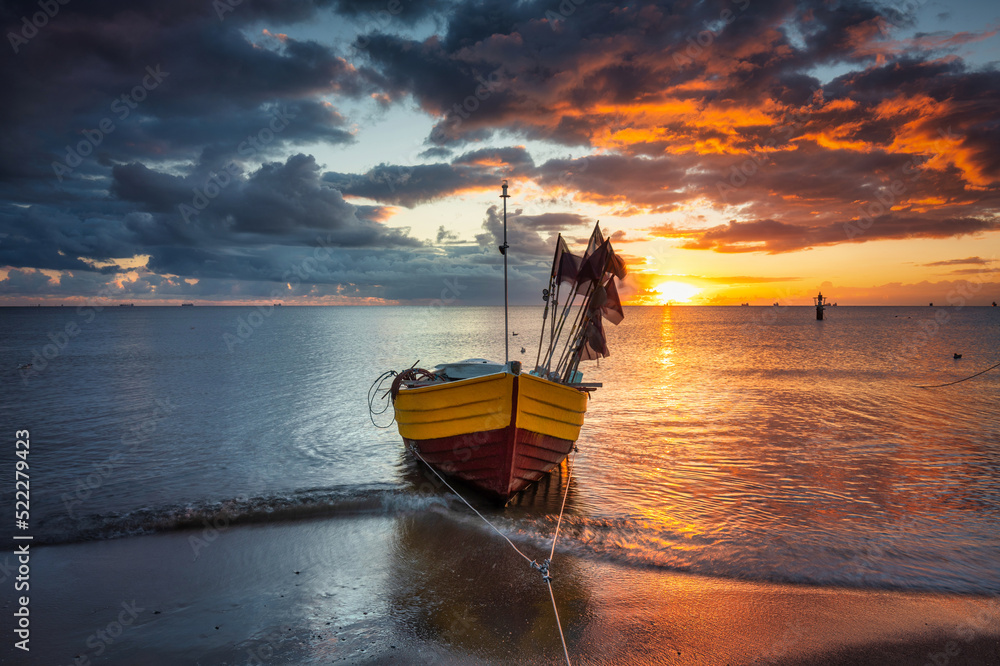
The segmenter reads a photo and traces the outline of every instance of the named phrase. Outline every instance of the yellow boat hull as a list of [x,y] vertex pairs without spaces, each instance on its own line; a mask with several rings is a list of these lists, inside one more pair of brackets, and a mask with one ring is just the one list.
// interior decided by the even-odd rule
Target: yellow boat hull
[[394,401],[395,417],[401,437],[428,463],[446,474],[461,478],[489,493],[506,499],[544,476],[567,456],[579,436],[587,406],[587,394],[577,389],[530,375],[519,375],[503,372],[475,378],[400,390]]

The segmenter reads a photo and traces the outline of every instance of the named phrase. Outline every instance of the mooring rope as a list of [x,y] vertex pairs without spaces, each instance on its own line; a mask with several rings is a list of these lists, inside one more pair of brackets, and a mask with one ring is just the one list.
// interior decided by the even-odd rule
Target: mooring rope
[[571,663],[566,642],[564,636],[561,624],[551,583],[551,579],[545,581],[547,584],[554,611],[558,629],[562,643],[566,660],[568,666],[571,666]]
[[[547,584],[567,665],[572,666],[566,642],[562,628],[551,583],[552,579],[549,573],[549,568],[554,551],[565,504],[572,472],[571,467],[569,470],[556,530],[553,541],[549,559],[544,560],[543,565],[538,565],[534,559],[529,558],[502,532],[490,521],[484,516],[447,482],[441,474],[422,457],[415,446],[409,449],[433,472],[442,483],[491,528],[499,535],[524,559],[528,562],[531,567],[538,570],[542,573],[543,581]],[[577,448],[574,444],[574,461]]]
[[[573,452],[573,459],[568,466],[567,479],[565,486],[556,528],[553,538],[549,559],[545,563],[547,569],[551,566],[551,562],[553,558],[563,515],[572,475],[572,468],[578,448],[574,443]],[[548,587],[559,632],[567,664],[571,666],[571,663],[558,612],[554,595],[551,584],[551,578],[547,572],[543,577]]]
[[561,523],[572,475],[572,466],[575,461],[576,454],[579,448],[574,444],[573,451],[573,459],[568,466],[567,480],[565,486],[559,514],[551,548],[549,561],[551,561],[554,556],[555,548],[559,533]]
[[1000,362],[982,371],[961,379],[952,382],[936,385],[913,385],[917,388],[935,388],[944,387],[960,383],[981,375],[1000,366]]
[[505,539],[516,552],[530,564],[535,564],[534,560],[529,558],[514,545],[512,541],[487,519],[447,482],[437,471],[437,470],[423,459],[416,447],[411,447],[411,450],[442,482],[449,489],[498,534]]

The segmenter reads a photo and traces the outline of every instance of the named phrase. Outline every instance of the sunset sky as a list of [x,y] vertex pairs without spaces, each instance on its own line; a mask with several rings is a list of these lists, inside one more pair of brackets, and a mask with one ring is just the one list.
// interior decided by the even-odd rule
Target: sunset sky
[[631,303],[806,304],[819,289],[841,305],[944,303],[957,292],[982,306],[1000,298],[1000,3],[917,0],[894,2],[767,2],[760,0],[664,2],[405,0],[217,0],[70,2],[4,2],[0,163],[0,305],[134,302],[140,304],[283,302],[287,304],[421,303],[454,296],[468,304],[502,304],[500,181],[507,178],[512,302],[538,305],[558,232],[581,252],[597,219],[631,270],[622,291]]

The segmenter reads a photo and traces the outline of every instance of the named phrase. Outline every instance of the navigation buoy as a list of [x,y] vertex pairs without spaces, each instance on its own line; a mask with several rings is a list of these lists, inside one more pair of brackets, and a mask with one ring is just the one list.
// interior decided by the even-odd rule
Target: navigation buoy
[[817,297],[814,297],[814,301],[816,308],[816,319],[821,322],[824,318],[823,315],[824,309],[830,304],[825,299],[821,292],[820,292]]

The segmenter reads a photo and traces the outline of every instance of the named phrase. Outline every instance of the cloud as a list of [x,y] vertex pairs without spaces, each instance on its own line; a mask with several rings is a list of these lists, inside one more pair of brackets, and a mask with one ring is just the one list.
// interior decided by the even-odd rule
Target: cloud
[[[19,91],[15,101],[0,108],[0,124],[19,128],[0,149],[1,194],[18,201],[49,201],[68,198],[66,179],[79,196],[99,192],[112,164],[135,161],[160,163],[212,155],[219,159],[233,158],[242,142],[267,130],[275,114],[294,113],[294,119],[267,141],[269,152],[298,143],[321,141],[334,144],[354,141],[344,118],[321,95],[360,99],[373,91],[375,74],[352,66],[331,47],[291,38],[276,40],[263,33],[256,40],[247,36],[243,28],[257,20],[299,21],[318,11],[310,2],[274,3],[245,1],[221,22],[207,3],[180,2],[167,9],[144,3],[107,3],[84,5],[64,11],[17,53],[14,65],[0,69],[0,87]],[[5,32],[20,30],[20,16],[37,10],[37,3],[13,3],[0,20]]]
[[[359,252],[392,252],[394,248],[421,249],[422,242],[409,236],[406,230],[389,228],[376,221],[379,210],[348,204],[337,190],[320,180],[320,169],[312,156],[297,154],[283,162],[266,163],[251,173],[226,174],[227,180],[203,181],[196,175],[181,176],[159,172],[137,163],[115,166],[110,191],[115,199],[95,204],[88,214],[34,204],[28,207],[10,206],[0,208],[0,229],[14,241],[0,246],[0,263],[10,266],[71,272],[64,283],[89,284],[80,280],[77,271],[94,271],[94,263],[138,255],[149,255],[144,269],[162,275],[282,283],[316,252],[328,255],[336,249],[359,248]],[[306,276],[319,284],[342,276],[347,282],[360,283],[359,276],[318,269]],[[119,273],[123,270],[110,266],[97,272]],[[147,212],[120,213],[135,206]]]
[[841,305],[912,305],[925,306],[929,303],[934,303],[937,307],[958,308],[969,306],[987,306],[996,299],[995,294],[1000,293],[1000,284],[997,273],[982,272],[973,279],[946,280],[934,282],[925,280],[918,283],[908,283],[894,282],[875,285],[868,287],[827,284],[822,285],[822,291]]
[[983,265],[993,263],[994,259],[986,259],[976,256],[960,259],[945,260],[921,264],[919,265],[930,267],[960,265]]
[[799,281],[804,278],[798,277],[774,277],[752,276],[688,276],[699,281],[722,284],[752,284]]
[[[509,250],[508,257],[521,262],[524,256],[532,258],[553,256],[558,234],[562,231],[576,227],[583,232],[592,221],[580,215],[567,213],[547,213],[536,215],[525,214],[521,208],[507,212],[507,242],[513,249]],[[488,251],[494,250],[504,242],[503,218],[501,208],[495,205],[488,208],[482,226],[485,232],[476,236],[477,243]]]
[[[541,190],[542,199],[602,208],[618,218],[652,216],[647,236],[677,238],[683,248],[724,253],[789,253],[844,243],[993,234],[1000,208],[1000,74],[995,65],[969,67],[959,55],[993,34],[912,32],[917,19],[870,0],[846,2],[664,2],[448,0],[390,3],[374,0],[244,0],[221,15],[211,3],[184,0],[166,5],[115,1],[67,6],[0,68],[0,86],[11,93],[0,111],[6,138],[0,153],[0,265],[11,266],[6,288],[88,293],[105,283],[147,298],[159,293],[264,293],[315,252],[320,237],[337,263],[310,274],[315,293],[302,286],[302,298],[422,299],[449,270],[469,281],[468,298],[485,300],[499,273],[500,209],[490,207],[475,242],[456,242],[465,232],[441,226],[435,248],[390,225],[395,206],[413,208],[495,187],[504,177]],[[373,168],[325,167],[318,162],[363,138],[366,118],[390,108],[420,115],[434,125],[413,164],[382,163]],[[556,233],[585,239],[591,223],[575,212],[532,215],[515,208],[507,216],[513,269],[531,286],[542,276]],[[0,7],[3,34],[20,31],[22,17],[38,11],[36,1],[15,1]],[[148,255],[147,266],[128,271],[111,260]],[[631,230],[616,241],[644,240],[643,229]]]
[[450,164],[440,163],[408,166],[382,164],[363,174],[353,174],[330,172],[323,175],[324,180],[348,196],[368,198],[383,203],[389,203],[411,207],[458,193],[497,187],[503,178],[522,173],[529,173],[535,164],[523,146],[499,149],[482,149],[466,153],[454,159]]
[[[922,215],[925,202],[940,197],[938,219],[972,219],[994,209],[1000,182],[1000,126],[993,111],[1000,103],[1000,74],[994,69],[969,70],[959,58],[940,58],[940,49],[981,39],[989,35],[924,35],[895,50],[890,33],[906,21],[880,6],[863,1],[835,7],[821,2],[759,4],[744,12],[738,6],[703,3],[674,13],[659,3],[618,4],[591,2],[576,6],[571,16],[551,18],[545,2],[458,4],[443,38],[420,41],[381,34],[368,52],[373,67],[384,76],[394,95],[412,95],[426,112],[441,119],[428,140],[448,147],[481,140],[498,132],[603,151],[584,158],[549,160],[533,173],[548,190],[568,192],[581,202],[620,205],[634,213],[667,213],[701,199],[721,208],[751,204],[746,216],[800,225],[812,211],[823,210],[833,219],[849,219],[882,188],[918,168],[924,173],[896,204]],[[847,62],[857,68],[824,85],[808,73],[819,67]]]
[[682,233],[690,238],[680,246],[686,249],[707,249],[725,253],[765,252],[782,253],[847,242],[864,242],[878,240],[916,238],[945,238],[963,235],[998,231],[998,221],[973,218],[933,219],[890,215],[873,220],[871,227],[865,231],[857,220],[812,227],[789,224],[770,219],[747,222],[734,221],[703,230],[688,230]]
[[[502,263],[477,248],[457,247],[444,250],[414,249],[329,248],[317,247],[284,247],[276,251],[261,246],[235,250],[172,249],[147,266],[118,276],[88,271],[61,271],[53,278],[35,269],[11,269],[6,278],[0,277],[0,296],[29,304],[55,297],[60,300],[102,303],[128,301],[141,305],[169,301],[191,301],[224,303],[274,301],[305,304],[385,303],[433,303],[449,297],[462,304],[495,305],[503,302]],[[515,302],[536,302],[543,286],[542,276],[547,277],[548,268],[525,262],[523,258],[510,266],[510,298]],[[194,284],[183,278],[162,276],[168,269],[198,276]],[[414,312],[413,326],[422,325],[421,312]]]

